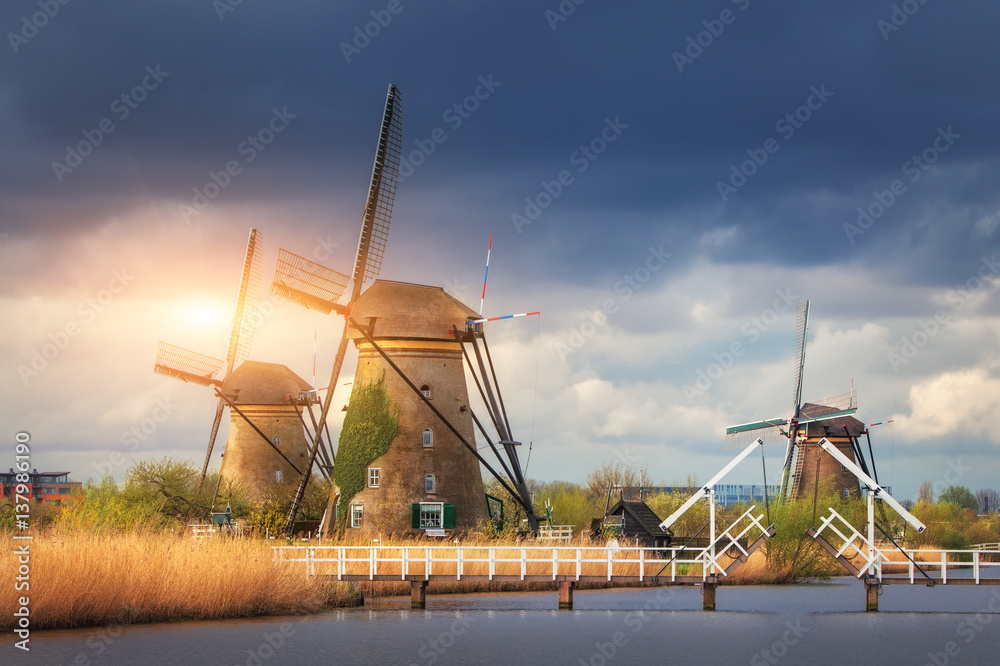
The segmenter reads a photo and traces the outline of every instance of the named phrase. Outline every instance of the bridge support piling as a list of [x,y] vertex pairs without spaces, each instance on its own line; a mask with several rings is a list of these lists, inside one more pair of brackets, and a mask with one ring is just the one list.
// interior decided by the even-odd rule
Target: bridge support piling
[[714,611],[716,606],[716,593],[717,581],[716,577],[714,575],[706,577],[706,578],[703,584],[703,610],[710,611]]
[[559,610],[572,610],[573,606],[573,592],[575,585],[575,581],[563,581],[559,581]]
[[351,583],[353,596],[353,606],[364,606],[364,593],[360,587],[360,583],[356,581]]
[[881,583],[877,577],[871,576],[865,577],[866,603],[866,612],[879,612],[878,604],[879,594],[881,587]]
[[425,609],[426,605],[426,592],[428,581],[424,580],[410,581],[411,593],[411,609]]

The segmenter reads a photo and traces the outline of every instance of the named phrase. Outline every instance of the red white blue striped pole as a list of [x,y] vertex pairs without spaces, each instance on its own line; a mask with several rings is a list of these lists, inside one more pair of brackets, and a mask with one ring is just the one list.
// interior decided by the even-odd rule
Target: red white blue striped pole
[[491,252],[493,234],[491,231],[490,237],[487,256],[485,273],[484,276],[484,282],[481,299],[481,305],[479,310],[479,314],[482,315],[484,305],[489,264]]
[[878,426],[883,424],[894,423],[894,420],[887,420],[889,421],[874,423],[869,425],[868,427],[873,427]]
[[513,318],[523,317],[527,316],[540,315],[540,312],[529,312],[527,313],[522,313],[489,318],[476,319],[467,321],[470,324],[475,324],[494,321]]

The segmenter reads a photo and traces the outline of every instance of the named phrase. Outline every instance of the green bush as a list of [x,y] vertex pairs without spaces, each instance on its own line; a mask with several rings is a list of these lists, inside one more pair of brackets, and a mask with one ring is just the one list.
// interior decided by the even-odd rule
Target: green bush
[[333,476],[340,492],[337,516],[338,528],[346,524],[350,500],[365,487],[367,468],[371,462],[386,452],[398,432],[399,409],[389,397],[385,387],[385,373],[377,382],[355,383],[340,436]]

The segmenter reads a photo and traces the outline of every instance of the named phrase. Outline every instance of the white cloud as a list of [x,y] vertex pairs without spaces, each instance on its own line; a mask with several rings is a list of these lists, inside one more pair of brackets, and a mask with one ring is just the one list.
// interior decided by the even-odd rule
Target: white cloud
[[1000,379],[991,376],[986,368],[978,367],[943,373],[925,380],[912,387],[909,394],[910,413],[895,416],[901,437],[918,440],[948,436],[956,437],[969,436],[979,437],[1000,445],[1000,435],[994,426],[1000,419]]

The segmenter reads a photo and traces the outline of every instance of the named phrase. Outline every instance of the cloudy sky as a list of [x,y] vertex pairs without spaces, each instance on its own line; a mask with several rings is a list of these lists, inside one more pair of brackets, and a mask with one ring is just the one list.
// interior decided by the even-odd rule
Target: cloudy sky
[[[1000,234],[997,4],[986,0],[939,2],[652,2],[488,1],[241,2],[73,3],[16,0],[0,8],[0,309],[0,420],[12,458],[16,432],[31,433],[34,466],[86,477],[106,468],[121,476],[128,459],[171,455],[201,460],[215,405],[208,391],[151,373],[158,340],[223,357],[247,234],[255,226],[263,233],[267,283],[281,246],[348,272],[353,258],[386,87],[397,84],[403,100],[404,164],[382,277],[440,286],[477,308],[488,237],[494,233],[487,315],[541,310],[541,317],[496,323],[488,330],[516,435],[532,445],[529,477],[580,481],[599,463],[625,459],[658,481],[705,480],[727,461],[726,425],[791,414],[795,315],[787,303],[812,302],[804,391],[807,401],[858,389],[861,420],[895,422],[871,429],[879,472],[901,498],[914,497],[923,479],[980,488],[1000,485],[1000,380],[997,247]],[[250,357],[285,364],[311,381],[313,332],[319,330],[318,375],[328,376],[341,321],[268,299]],[[748,463],[732,475],[733,482],[760,482],[760,466]],[[777,477],[781,450],[768,449],[769,481]]]

